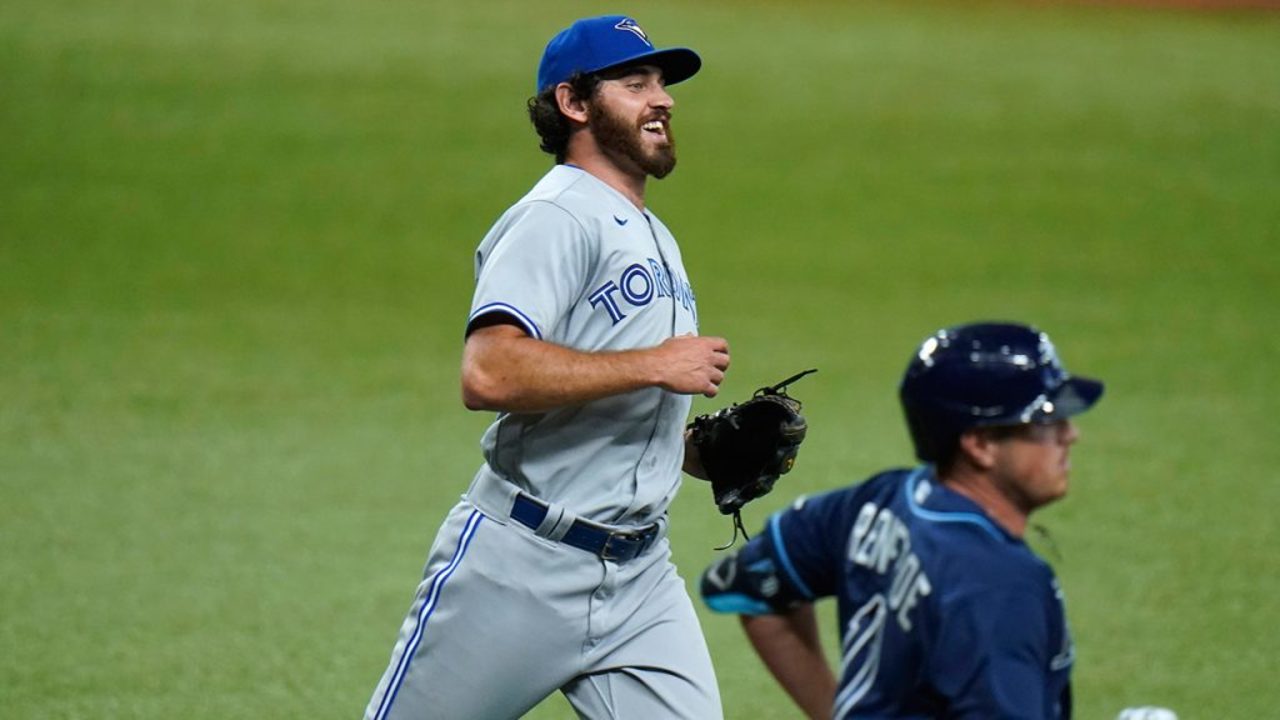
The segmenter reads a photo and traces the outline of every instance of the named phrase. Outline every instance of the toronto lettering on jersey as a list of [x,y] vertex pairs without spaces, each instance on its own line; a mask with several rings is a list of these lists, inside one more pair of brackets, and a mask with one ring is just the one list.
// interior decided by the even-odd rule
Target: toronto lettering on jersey
[[647,263],[634,263],[624,269],[617,280],[609,280],[589,294],[588,298],[593,308],[605,310],[614,326],[627,317],[623,304],[630,308],[640,308],[649,304],[657,297],[671,297],[690,313],[696,323],[696,300],[690,283],[672,272],[653,258],[647,258]]

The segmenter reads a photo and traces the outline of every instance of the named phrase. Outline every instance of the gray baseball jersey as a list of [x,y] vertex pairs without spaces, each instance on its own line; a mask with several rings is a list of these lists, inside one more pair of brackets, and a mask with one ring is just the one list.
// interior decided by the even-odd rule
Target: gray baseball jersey
[[[639,210],[619,192],[583,170],[561,164],[501,218],[479,246],[475,260],[477,283],[470,320],[498,311],[517,321],[530,336],[582,351],[614,351],[656,346],[669,337],[697,331],[696,304],[675,239],[654,215]],[[651,522],[661,516],[678,488],[683,451],[683,429],[691,403],[691,397],[650,388],[536,415],[500,414],[481,440],[488,469],[547,502],[560,502],[582,516],[599,522],[635,525]]]
[[[656,717],[705,720],[722,716],[714,673],[692,603],[670,560],[665,513],[680,484],[684,429],[691,397],[650,388],[537,414],[500,413],[481,439],[485,462],[439,532],[388,667],[366,710],[366,718],[517,718],[558,688],[585,718]],[[556,166],[495,224],[476,251],[476,287],[468,327],[495,312],[520,326],[531,337],[587,352],[652,347],[675,335],[697,332],[696,304],[674,238],[659,220],[592,175],[574,166]],[[621,559],[607,542],[600,552],[582,547],[615,531],[635,531],[647,538],[637,546],[623,535]]]

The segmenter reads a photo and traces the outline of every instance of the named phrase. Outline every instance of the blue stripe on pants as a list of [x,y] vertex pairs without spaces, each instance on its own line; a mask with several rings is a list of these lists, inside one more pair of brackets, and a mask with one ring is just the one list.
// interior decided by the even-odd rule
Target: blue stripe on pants
[[409,665],[421,641],[427,623],[437,603],[444,585],[459,565],[480,522],[484,516],[478,511],[473,511],[462,532],[458,547],[449,563],[432,578],[422,606],[419,610],[415,629],[408,642],[384,693],[383,700],[374,716],[375,720],[385,720],[407,673]]

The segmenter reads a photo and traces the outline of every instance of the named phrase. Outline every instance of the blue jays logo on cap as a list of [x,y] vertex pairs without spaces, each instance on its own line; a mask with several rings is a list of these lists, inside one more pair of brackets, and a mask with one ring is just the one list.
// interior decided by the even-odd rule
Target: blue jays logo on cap
[[672,85],[692,77],[701,67],[701,59],[693,50],[682,47],[655,49],[647,34],[632,17],[619,15],[579,19],[552,38],[546,47],[538,70],[536,92],[541,92],[568,80],[576,73],[592,73],[628,65],[643,64],[653,65],[662,70],[666,85]]
[[617,23],[614,27],[619,30],[626,30],[634,33],[651,46],[647,36],[641,27],[632,18],[624,18],[621,22]]

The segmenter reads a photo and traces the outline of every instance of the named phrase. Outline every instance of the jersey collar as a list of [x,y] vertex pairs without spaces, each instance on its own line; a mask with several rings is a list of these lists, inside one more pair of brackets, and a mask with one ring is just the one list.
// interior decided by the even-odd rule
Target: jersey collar
[[947,487],[937,480],[933,466],[924,464],[911,471],[902,487],[908,507],[914,515],[930,522],[971,524],[981,529],[993,538],[1022,544],[1022,540],[1012,535],[989,518],[977,503]]

